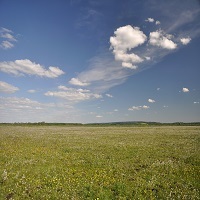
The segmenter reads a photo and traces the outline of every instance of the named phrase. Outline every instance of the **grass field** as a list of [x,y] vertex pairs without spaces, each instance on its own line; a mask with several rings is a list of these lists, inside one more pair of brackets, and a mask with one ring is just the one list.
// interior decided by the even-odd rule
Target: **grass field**
[[61,126],[6,126],[0,126],[0,199],[10,199],[21,200],[28,199],[43,200],[50,199],[54,200],[71,199],[91,199],[95,200],[126,199],[189,199],[193,200],[200,199],[200,127],[191,126],[129,127],[119,126],[113,127]]

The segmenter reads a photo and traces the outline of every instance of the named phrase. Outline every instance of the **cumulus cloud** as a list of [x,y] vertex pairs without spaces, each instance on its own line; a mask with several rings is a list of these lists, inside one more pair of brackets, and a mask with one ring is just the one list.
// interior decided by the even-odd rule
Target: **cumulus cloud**
[[160,21],[156,20],[153,18],[148,18],[144,21],[152,23],[156,22],[155,23],[156,25],[160,25],[162,23]]
[[80,81],[78,78],[72,78],[69,82],[70,84],[78,86],[87,86],[91,84],[89,83]]
[[18,60],[6,62],[0,62],[0,71],[10,74],[16,75],[18,76],[27,74],[30,75],[34,75],[42,77],[55,78],[65,73],[62,70],[57,67],[50,66],[48,69],[46,69],[42,66],[39,64],[37,64],[27,59],[24,60]]
[[151,45],[161,47],[165,49],[169,49],[170,50],[175,49],[177,48],[177,44],[175,43],[171,40],[173,36],[169,34],[164,33],[164,31],[160,30],[158,30],[154,32],[150,32],[149,39],[150,37],[149,42]]
[[138,67],[137,66],[132,64],[133,63],[126,62],[122,62],[122,67],[133,69],[137,69]]
[[133,106],[128,109],[130,111],[138,110],[142,110],[149,109],[149,106],[144,105],[142,106]]
[[115,60],[120,61],[122,62],[122,66],[128,68],[132,69],[136,69],[137,68],[135,65],[135,64],[143,62],[143,58],[142,58],[134,53],[129,53],[127,52],[132,50],[132,49],[137,47],[145,42],[147,38],[145,34],[137,27],[133,27],[129,25],[125,25],[127,26],[120,27],[114,32],[114,36],[110,37],[110,45],[111,43],[110,50],[111,48],[115,57]]
[[148,102],[153,103],[156,101],[152,99],[148,99]]
[[186,93],[190,91],[189,90],[188,88],[184,88],[183,87],[182,92]]
[[160,25],[161,23],[161,22],[157,20],[155,23],[156,25]]
[[190,44],[191,38],[189,37],[185,38],[181,38],[180,40],[183,45],[187,45],[189,42]]
[[14,47],[14,42],[17,42],[17,40],[14,36],[12,31],[8,29],[4,28],[0,28],[0,38],[4,39],[3,40],[0,45],[1,48],[5,49],[9,49],[13,47]]
[[47,96],[49,96],[62,98],[75,103],[82,101],[94,99],[98,99],[103,97],[99,94],[93,93],[89,90],[80,89],[70,88],[63,86],[58,86],[59,91],[49,91],[44,94]]
[[154,22],[154,19],[152,18],[148,18],[144,21],[152,23]]
[[0,92],[7,93],[14,93],[20,89],[12,85],[2,81],[0,81]]
[[[80,86],[84,86],[88,88],[96,93],[102,93],[108,90],[113,87],[121,84],[125,82],[129,76],[142,71],[148,68],[162,60],[162,58],[175,51],[169,51],[182,47],[180,40],[184,35],[191,35],[189,36],[194,37],[198,35],[192,35],[190,30],[189,32],[183,31],[181,33],[175,29],[168,29],[167,23],[172,24],[176,21],[171,19],[166,21],[167,20],[162,19],[162,29],[158,30],[154,30],[149,33],[145,35],[141,29],[141,28],[128,25],[117,28],[111,36],[110,39],[110,47],[109,52],[105,48],[100,55],[96,56],[89,60],[89,66],[83,71],[69,81],[70,84]],[[157,19],[157,21],[153,20],[156,25],[161,24]],[[128,69],[138,69],[136,70],[126,70]],[[113,56],[109,53],[112,52]],[[145,36],[148,34],[149,37]],[[179,27],[180,29],[181,25],[181,23]],[[184,18],[180,18],[184,20]]]
[[199,104],[199,102],[194,102],[194,104]]

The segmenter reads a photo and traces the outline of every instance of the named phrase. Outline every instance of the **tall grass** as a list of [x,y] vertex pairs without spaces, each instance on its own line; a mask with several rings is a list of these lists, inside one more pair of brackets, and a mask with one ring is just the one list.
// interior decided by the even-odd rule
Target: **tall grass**
[[103,200],[110,199],[192,199],[190,200],[200,199],[199,193],[200,183],[200,127],[175,126],[157,127],[88,127],[42,126],[11,126],[0,126],[0,199],[13,199],[17,200],[28,199],[34,199],[38,200],[49,199],[101,199]]

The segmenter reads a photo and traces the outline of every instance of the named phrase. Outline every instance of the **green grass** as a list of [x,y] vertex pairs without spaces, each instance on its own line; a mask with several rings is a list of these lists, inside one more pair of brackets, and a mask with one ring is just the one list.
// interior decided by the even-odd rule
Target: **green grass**
[[30,199],[43,200],[50,199],[54,200],[69,199],[91,199],[95,200],[126,199],[189,199],[193,200],[200,199],[200,127],[178,126],[146,127],[113,127],[61,126],[13,126],[5,125],[0,127],[0,199],[13,199],[17,200]]

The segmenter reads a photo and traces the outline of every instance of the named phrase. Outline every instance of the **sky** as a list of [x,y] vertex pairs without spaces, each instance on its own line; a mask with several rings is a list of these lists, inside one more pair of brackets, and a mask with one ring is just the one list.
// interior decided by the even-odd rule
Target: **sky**
[[124,121],[188,122],[200,122],[200,117],[200,21],[200,0],[175,0],[171,1],[157,0],[77,0],[0,0],[0,122],[38,122],[93,123]]

